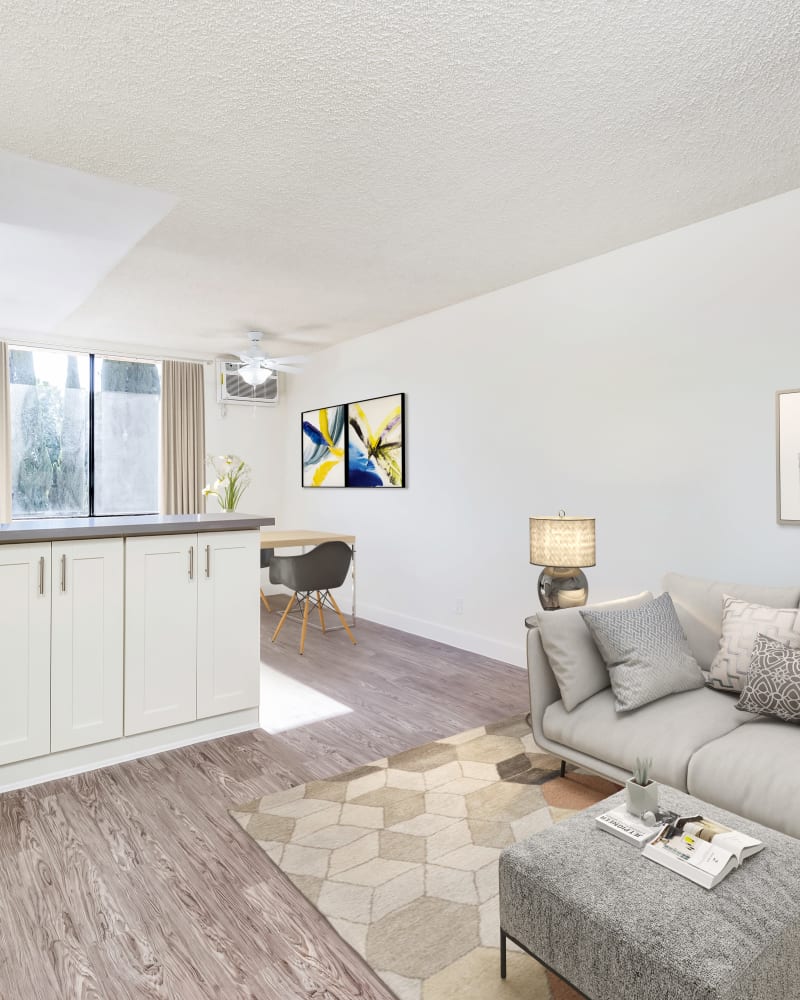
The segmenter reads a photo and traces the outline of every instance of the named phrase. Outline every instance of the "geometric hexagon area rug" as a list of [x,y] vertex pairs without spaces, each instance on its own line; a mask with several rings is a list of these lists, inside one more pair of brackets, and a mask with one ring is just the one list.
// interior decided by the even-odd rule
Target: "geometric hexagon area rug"
[[231,815],[401,1000],[571,1000],[579,995],[525,954],[510,950],[508,979],[499,979],[498,857],[503,847],[541,830],[611,794],[618,786],[573,767],[560,779],[560,760],[538,749],[523,718],[476,729],[389,757],[329,779],[314,781],[237,807]]

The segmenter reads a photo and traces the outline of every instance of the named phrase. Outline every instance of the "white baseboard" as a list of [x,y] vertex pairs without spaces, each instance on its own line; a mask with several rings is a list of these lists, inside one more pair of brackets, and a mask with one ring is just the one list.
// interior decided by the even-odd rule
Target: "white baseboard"
[[[521,634],[519,644],[494,639],[482,635],[399,613],[372,605],[364,605],[359,602],[357,609],[358,617],[471,652],[498,660],[522,668],[526,667],[526,659],[524,639]],[[343,610],[345,602],[341,601]]]
[[[495,659],[522,668],[526,668],[526,659],[524,633],[521,635],[519,644],[498,640],[478,634],[392,611],[387,609],[358,602],[357,613],[359,617],[403,631]],[[346,583],[337,594],[337,600],[343,613],[349,614],[351,609],[350,583]],[[265,593],[269,596],[277,596],[282,592],[287,594],[291,592],[273,585]]]
[[255,707],[236,712],[140,734],[4,765],[0,767],[0,793],[74,775],[205,741],[259,728],[259,709]]

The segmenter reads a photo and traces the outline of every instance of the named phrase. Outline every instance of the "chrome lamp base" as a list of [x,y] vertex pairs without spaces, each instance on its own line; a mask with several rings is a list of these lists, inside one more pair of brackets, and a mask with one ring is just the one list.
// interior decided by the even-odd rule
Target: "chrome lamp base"
[[541,572],[538,582],[538,590],[540,602],[544,610],[555,610],[586,605],[588,598],[588,580],[580,568],[553,567],[544,567]]

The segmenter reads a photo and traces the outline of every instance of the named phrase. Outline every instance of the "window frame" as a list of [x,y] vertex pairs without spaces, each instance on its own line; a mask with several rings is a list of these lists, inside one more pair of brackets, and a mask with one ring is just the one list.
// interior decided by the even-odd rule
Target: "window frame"
[[[85,351],[35,345],[9,344],[7,349],[33,352],[40,351],[60,351],[66,354],[88,357],[89,363],[88,410],[88,512],[84,514],[55,514],[39,513],[12,515],[12,521],[24,521],[54,519],[77,519],[149,516],[158,514],[159,510],[99,514],[95,513],[95,395],[96,375],[95,364],[96,360],[115,360],[143,364],[151,364],[157,366],[160,382],[162,373],[160,361],[149,359],[135,358],[109,354],[97,354],[92,351]],[[158,466],[159,491],[160,489],[160,454],[156,459]],[[159,388],[159,428],[161,419],[161,392]]]

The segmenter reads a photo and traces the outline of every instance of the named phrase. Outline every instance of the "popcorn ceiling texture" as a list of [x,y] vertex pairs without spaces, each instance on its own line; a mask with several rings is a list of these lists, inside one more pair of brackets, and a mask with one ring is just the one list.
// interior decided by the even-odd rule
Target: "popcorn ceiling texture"
[[180,202],[57,331],[59,336],[146,343],[212,352],[237,346],[249,324],[285,332],[293,340],[326,343],[362,333],[793,188],[800,183],[800,11],[791,0],[672,0],[668,3],[541,0],[397,0],[377,3],[186,0],[43,0],[6,6],[0,24],[0,148],[173,194]]

